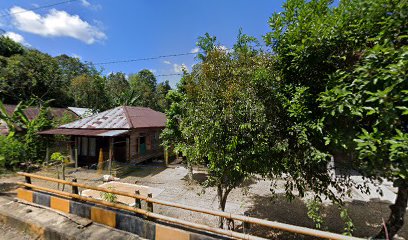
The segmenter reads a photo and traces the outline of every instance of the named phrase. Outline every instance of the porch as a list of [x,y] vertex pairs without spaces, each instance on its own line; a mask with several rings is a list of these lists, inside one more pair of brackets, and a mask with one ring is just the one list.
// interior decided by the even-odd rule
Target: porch
[[139,163],[151,159],[163,157],[164,153],[163,148],[159,145],[158,134],[156,138],[155,134],[137,133],[129,133],[125,135],[104,137],[94,136],[71,136],[74,144],[73,149],[73,158],[75,161],[77,167],[82,167],[87,166],[90,168],[97,168],[98,164],[108,165],[110,161],[117,163],[116,165],[127,165],[133,163]]

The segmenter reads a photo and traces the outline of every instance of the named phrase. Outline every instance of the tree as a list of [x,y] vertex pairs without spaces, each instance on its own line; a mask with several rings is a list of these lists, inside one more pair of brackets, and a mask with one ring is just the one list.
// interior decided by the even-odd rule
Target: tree
[[171,99],[166,98],[166,96],[171,89],[171,87],[168,80],[165,81],[160,83],[159,83],[156,88],[156,94],[157,110],[164,112],[169,108],[170,103]]
[[125,74],[121,72],[118,72],[114,73],[110,73],[107,77],[106,85],[106,89],[107,93],[111,99],[115,98],[119,96],[124,92],[129,90],[130,86]]
[[[396,204],[392,208],[391,217],[387,224],[390,238],[397,232],[402,223],[403,209],[406,204],[405,170],[406,155],[402,154],[406,148],[406,118],[403,114],[405,99],[406,83],[406,64],[407,26],[406,16],[408,7],[406,1],[388,0],[341,1],[335,8],[330,0],[314,1],[290,0],[285,3],[283,12],[274,14],[270,20],[271,32],[265,36],[266,43],[273,48],[276,58],[275,68],[281,79],[278,83],[279,93],[289,100],[282,106],[289,112],[290,122],[294,123],[292,129],[303,143],[309,143],[318,155],[312,153],[306,162],[312,162],[317,160],[316,156],[333,155],[335,159],[344,154],[350,157],[362,174],[375,178],[388,178],[399,186],[399,192]],[[385,237],[384,230],[378,236]],[[321,158],[324,163],[327,158]]]
[[59,101],[66,92],[61,88],[60,75],[61,73],[57,63],[51,56],[42,53],[36,50],[28,50],[25,54],[21,55],[17,54],[6,59],[5,67],[0,73],[0,98],[4,100],[7,103],[13,103],[15,104],[21,101],[28,101],[33,97],[37,97],[44,100],[55,99],[54,104],[59,105]]
[[121,72],[115,72],[117,73],[112,73],[107,76],[106,87],[106,93],[110,101],[110,108],[115,107],[121,105],[126,105],[131,106],[136,105],[139,98],[134,90],[130,88],[130,85],[127,79],[125,74]]
[[99,75],[92,75],[94,76],[86,75],[82,75],[77,77],[72,80],[70,89],[73,97],[75,101],[76,106],[81,107],[85,107],[90,108],[95,111],[101,111],[105,110],[109,108],[109,102],[108,97],[106,94],[105,89],[106,82],[105,78]]
[[162,140],[162,145],[167,149],[175,147],[175,152],[179,152],[177,145],[184,142],[182,138],[182,133],[180,129],[180,122],[182,118],[183,110],[183,106],[185,99],[185,94],[181,92],[179,88],[174,90],[169,91],[166,97],[167,101],[171,102],[169,108],[165,111],[167,120],[165,129],[162,132],[160,136]]
[[99,73],[92,64],[86,64],[81,62],[79,58],[71,57],[65,54],[54,57],[57,62],[61,72],[60,79],[60,84],[59,88],[63,90],[66,94],[60,96],[64,99],[59,100],[61,102],[60,106],[65,107],[74,105],[74,100],[69,89],[70,89],[71,83],[73,79],[80,76],[84,74],[93,76],[99,74]]
[[[52,122],[50,118],[50,113],[47,107],[48,102],[43,102],[37,99],[38,100],[33,100],[27,103],[21,102],[17,105],[13,113],[14,114],[8,114],[2,102],[0,100],[0,120],[3,120],[7,125],[9,129],[9,134],[7,137],[3,136],[0,137],[0,141],[2,144],[0,148],[0,165],[7,167],[14,167],[21,163],[25,163],[27,168],[31,163],[43,160],[45,155],[45,147],[47,143],[47,139],[44,137],[37,134],[37,132],[48,129],[52,127]],[[24,110],[28,107],[35,104],[39,105],[40,110],[38,116],[31,120],[26,116]]]
[[366,54],[362,61],[356,66],[352,72],[346,71],[339,71],[332,76],[329,89],[321,94],[321,107],[327,111],[327,118],[335,124],[337,118],[343,118],[353,123],[344,128],[339,129],[336,125],[332,126],[332,132],[337,133],[346,131],[349,136],[348,138],[338,138],[337,134],[328,135],[327,139],[357,151],[357,158],[354,162],[355,166],[368,177],[380,180],[385,178],[393,182],[398,189],[397,198],[395,204],[391,205],[391,215],[386,225],[376,238],[393,237],[403,225],[408,199],[408,116],[408,110],[407,106],[408,98],[408,83],[406,77],[408,66],[408,46],[403,46],[397,49],[391,44],[377,45]]
[[3,35],[0,35],[0,56],[7,57],[17,54],[21,55],[22,54],[25,52],[25,48],[20,44],[14,41],[8,37]]
[[[203,183],[204,187],[216,187],[219,204],[219,209],[224,211],[229,193],[253,173],[259,164],[260,157],[264,152],[264,147],[267,140],[267,124],[262,105],[257,101],[251,78],[254,73],[254,65],[257,65],[257,52],[250,45],[253,39],[241,34],[239,39],[244,41],[242,46],[237,45],[233,52],[227,52],[216,45],[215,38],[207,37],[201,38],[198,44],[206,53],[198,71],[191,74],[185,73],[183,90],[185,95],[170,92],[168,97],[173,97],[175,101],[167,112],[170,117],[167,123],[167,127],[162,136],[170,135],[177,141],[178,147],[191,163],[208,165],[208,179]],[[224,219],[220,218],[219,226],[224,227]]]
[[158,110],[155,94],[156,89],[157,85],[157,81],[154,75],[151,71],[150,71],[146,69],[140,71],[136,74],[133,74],[129,76],[129,80],[131,88],[135,91],[138,96],[140,96],[138,103],[138,105],[151,108],[155,110]]

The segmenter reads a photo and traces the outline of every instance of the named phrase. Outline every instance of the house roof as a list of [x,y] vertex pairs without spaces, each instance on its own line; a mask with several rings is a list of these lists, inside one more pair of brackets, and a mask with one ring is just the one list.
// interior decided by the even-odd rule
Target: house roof
[[63,129],[59,128],[57,129],[53,129],[40,132],[41,135],[64,135],[85,136],[104,136],[102,137],[108,136],[112,137],[113,136],[117,136],[122,135],[128,133],[129,130],[116,130],[96,129]]
[[120,106],[79,120],[60,126],[59,129],[125,129],[142,128],[165,127],[166,119],[165,114],[151,109],[150,108],[140,107]]
[[[70,115],[76,118],[77,118],[80,116],[68,109],[64,108],[57,108],[51,107],[50,110],[52,117],[57,118],[61,118],[66,114]],[[40,109],[39,107],[28,107],[24,110],[24,114],[27,116],[29,120],[33,120],[35,118],[39,115]],[[6,110],[9,115],[12,115],[17,105],[8,104],[4,104],[4,106]]]
[[[65,115],[69,115],[77,119],[81,116],[72,111],[68,109],[62,108],[52,108],[54,107],[50,108],[50,112],[53,118],[58,119],[64,117]],[[37,107],[29,107],[24,110],[24,113],[30,121],[34,119],[39,115],[40,109]],[[4,121],[0,120],[0,135],[6,135],[9,133],[9,129]],[[6,110],[9,115],[12,115],[17,105],[8,104],[4,104],[4,106]]]
[[77,115],[81,117],[81,118],[83,117],[87,117],[91,115],[92,115],[92,109],[88,108],[72,107],[68,107],[68,109],[75,113]]

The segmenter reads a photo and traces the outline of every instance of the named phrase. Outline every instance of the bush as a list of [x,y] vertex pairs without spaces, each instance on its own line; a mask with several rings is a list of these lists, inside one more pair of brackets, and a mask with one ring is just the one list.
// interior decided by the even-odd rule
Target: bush
[[3,167],[8,168],[12,168],[17,167],[20,163],[28,160],[26,154],[26,148],[25,144],[24,144],[15,138],[10,136],[1,136],[0,134],[0,166]]

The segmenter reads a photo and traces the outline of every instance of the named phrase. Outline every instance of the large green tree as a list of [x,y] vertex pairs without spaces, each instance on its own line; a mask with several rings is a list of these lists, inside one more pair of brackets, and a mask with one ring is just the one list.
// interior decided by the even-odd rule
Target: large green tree
[[134,89],[130,88],[130,85],[127,79],[125,74],[122,72],[117,72],[115,73],[110,73],[106,78],[106,85],[105,90],[110,102],[110,106],[111,108],[122,105],[132,106],[137,105],[139,100],[139,96]]
[[157,104],[157,110],[164,112],[165,112],[165,110],[169,108],[171,102],[166,97],[166,96],[171,89],[171,87],[168,80],[165,81],[160,83],[159,83],[156,88],[155,95],[157,96],[155,96]]
[[9,57],[16,54],[22,54],[25,52],[25,48],[20,44],[14,41],[8,37],[3,35],[0,35],[0,56],[7,57]]
[[16,104],[20,101],[27,101],[33,97],[37,97],[45,100],[50,99],[55,99],[54,105],[58,105],[62,104],[60,100],[67,92],[61,88],[61,72],[55,59],[48,55],[35,50],[27,50],[23,55],[15,54],[6,59],[4,65],[5,65],[0,74],[0,97],[7,103],[12,103]]
[[[219,209],[224,211],[229,193],[246,179],[254,173],[265,150],[265,143],[268,138],[267,124],[262,105],[256,98],[254,85],[251,80],[256,68],[258,60],[258,52],[251,46],[253,39],[241,34],[238,39],[243,42],[236,45],[233,52],[225,51],[216,44],[215,37],[208,36],[199,39],[199,45],[206,54],[201,56],[202,62],[191,74],[186,73],[177,92],[170,92],[168,96],[174,100],[168,112],[169,119],[167,123],[167,127],[162,136],[170,135],[175,143],[177,150],[181,151],[191,164],[205,164],[208,168],[208,179],[203,183],[204,187],[216,187],[219,204]],[[224,219],[220,218],[219,226],[224,227]]]
[[155,94],[157,83],[156,77],[154,75],[150,70],[144,69],[135,74],[133,74],[129,76],[129,80],[132,90],[134,90],[139,97],[138,104],[139,106],[148,107],[157,110],[157,104]]
[[70,90],[72,80],[75,78],[84,74],[91,75],[96,75],[100,74],[92,64],[86,64],[82,62],[79,58],[72,57],[65,54],[61,54],[63,55],[56,56],[55,59],[57,61],[61,74],[59,77],[61,79],[59,80],[60,84],[59,88],[63,89],[66,95],[60,95],[61,106],[74,106],[75,104],[73,97]]
[[106,78],[99,75],[88,75],[84,74],[77,77],[73,79],[71,83],[70,90],[75,102],[75,106],[82,107],[90,108],[95,111],[101,111],[105,110],[109,108],[109,99],[105,91],[106,87]]
[[[274,14],[270,20],[271,32],[265,36],[267,44],[271,46],[276,57],[276,70],[281,80],[278,85],[283,96],[289,100],[284,109],[291,113],[289,116],[297,135],[321,154],[333,154],[336,161],[340,156],[348,156],[362,174],[378,179],[387,178],[394,181],[400,189],[396,203],[392,208],[392,213],[387,225],[389,236],[393,236],[401,226],[407,197],[405,177],[406,171],[406,136],[406,121],[404,113],[406,85],[406,67],[407,21],[408,7],[406,1],[386,0],[341,1],[336,5],[332,5],[333,1],[325,0],[306,1],[302,0],[288,0],[284,5],[284,11]],[[384,228],[379,237],[385,237]],[[316,155],[311,154],[311,160],[316,159]]]

